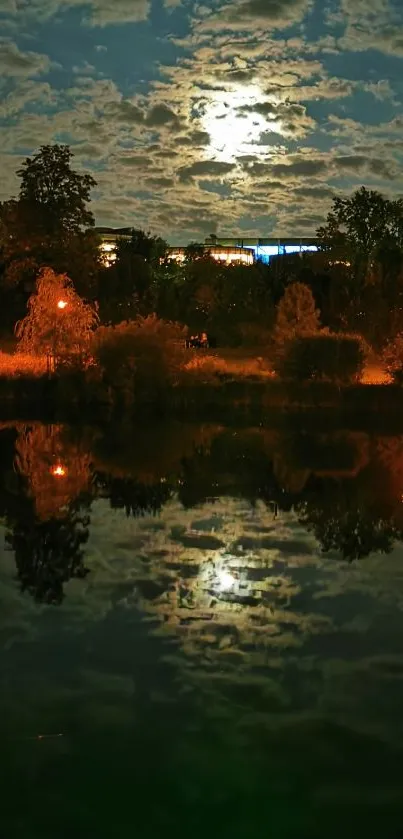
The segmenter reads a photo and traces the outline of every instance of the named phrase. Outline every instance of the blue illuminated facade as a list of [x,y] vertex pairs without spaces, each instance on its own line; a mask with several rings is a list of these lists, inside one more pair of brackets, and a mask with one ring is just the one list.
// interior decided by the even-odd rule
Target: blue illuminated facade
[[219,246],[247,248],[253,251],[255,260],[268,264],[273,257],[290,254],[310,252],[318,252],[318,246],[316,238],[281,238],[277,239],[273,238],[269,239],[254,238],[224,238],[211,236],[205,240],[205,244],[217,245]]

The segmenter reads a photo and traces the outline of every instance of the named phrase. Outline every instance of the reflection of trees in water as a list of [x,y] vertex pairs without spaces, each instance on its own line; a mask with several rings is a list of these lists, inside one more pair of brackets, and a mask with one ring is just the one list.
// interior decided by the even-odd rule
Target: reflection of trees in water
[[324,502],[315,504],[309,501],[302,502],[298,510],[301,523],[313,532],[323,551],[328,552],[332,550],[340,552],[343,558],[351,560],[363,558],[374,552],[383,553],[390,553],[396,541],[402,539],[402,531],[395,525],[393,521],[380,518],[373,519],[369,510],[358,506],[346,510],[344,503],[338,499],[330,508],[328,499]]
[[[178,499],[187,509],[221,496],[242,498],[254,505],[261,499],[270,510],[289,511],[294,507],[302,525],[315,534],[324,552],[337,551],[347,559],[361,558],[375,551],[387,553],[403,535],[403,438],[373,438],[360,434],[285,434],[255,429],[236,430],[217,427],[187,427],[182,440],[179,424],[171,424],[163,441],[163,427],[134,432],[120,445],[115,464],[112,446],[106,435],[104,442],[95,440],[97,469],[91,476],[91,459],[86,444],[68,437],[61,425],[18,427],[13,473],[11,453],[16,430],[5,429],[0,436],[0,449],[4,472],[0,507],[8,519],[9,529],[7,543],[15,550],[18,574],[22,587],[46,602],[60,602],[63,596],[63,585],[69,578],[85,576],[83,547],[88,537],[88,512],[80,512],[81,504],[88,510],[89,493],[108,498],[112,508],[124,510],[127,516],[156,515],[178,492]],[[124,458],[125,444],[128,448],[127,465]],[[111,433],[111,441],[117,440],[119,435]]]
[[106,475],[98,474],[96,480],[99,491],[109,499],[112,509],[124,509],[127,516],[133,516],[156,515],[172,497],[174,493],[172,486],[164,480],[154,484],[147,484],[128,478],[117,478]]
[[212,441],[208,450],[200,449],[190,458],[184,458],[182,465],[182,478],[179,490],[179,499],[186,509],[221,496],[243,497],[253,505],[260,499],[267,498],[280,504],[282,493],[273,474],[270,452],[266,448],[265,435],[258,430],[235,431],[231,429],[227,429],[216,436]]
[[350,560],[363,558],[373,552],[388,553],[393,549],[395,542],[403,538],[401,507],[401,499],[393,489],[394,475],[380,464],[373,461],[352,480],[322,479],[313,479],[309,482],[297,507],[301,523],[314,533],[324,552],[334,550],[340,552],[343,557]]
[[74,578],[84,578],[88,572],[84,562],[84,546],[88,539],[90,517],[76,504],[64,512],[63,516],[53,517],[47,520],[38,519],[30,501],[26,498],[26,503],[22,505],[18,518],[10,524],[10,528],[6,535],[6,544],[14,551],[18,577],[22,591],[27,591],[39,602],[56,605],[62,602],[64,595],[64,584]]
[[209,451],[197,453],[183,463],[183,479],[179,492],[179,500],[187,508],[221,496],[241,496],[254,504],[259,498],[272,508],[288,511],[294,507],[302,524],[316,536],[324,552],[335,550],[348,559],[362,558],[373,552],[390,553],[396,541],[403,539],[403,438],[370,438],[362,433],[304,434],[279,434],[268,442],[256,432],[235,432],[227,430],[212,441]]
[[88,572],[84,564],[84,546],[88,539],[89,513],[90,457],[81,444],[68,439],[62,426],[17,426],[18,434],[15,444],[15,455],[14,464],[16,484],[6,503],[8,530],[6,534],[6,545],[14,551],[18,578],[23,591],[27,591],[39,602],[58,605],[64,597],[64,584],[73,578],[83,578]]
[[206,425],[198,425],[166,421],[162,423],[157,423],[140,427],[136,426],[108,429],[108,434],[96,440],[93,447],[95,469],[101,473],[107,473],[116,477],[126,477],[135,478],[139,483],[156,484],[163,479],[177,480],[181,473],[183,458],[192,458],[198,450],[208,451],[212,440],[221,430],[220,426]]
[[37,425],[33,427],[21,426],[15,446],[15,466],[17,471],[27,479],[29,493],[33,499],[38,518],[44,520],[61,515],[63,510],[79,495],[88,490],[90,482],[90,456],[81,445],[68,439],[64,427],[59,425],[44,426]]

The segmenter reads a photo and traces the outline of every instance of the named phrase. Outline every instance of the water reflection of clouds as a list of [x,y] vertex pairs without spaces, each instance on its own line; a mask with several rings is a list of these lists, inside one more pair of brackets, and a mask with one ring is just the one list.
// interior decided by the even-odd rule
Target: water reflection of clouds
[[[391,621],[396,641],[391,647],[394,662],[402,629],[403,577],[398,568],[403,550],[397,549],[388,557],[377,557],[353,566],[324,558],[313,537],[305,532],[293,514],[281,514],[277,519],[261,504],[254,510],[240,499],[224,499],[186,512],[175,499],[165,507],[160,517],[158,530],[151,526],[156,520],[124,520],[95,504],[93,510],[94,527],[89,549],[104,558],[99,569],[92,563],[92,585],[96,591],[98,574],[109,576],[109,584],[113,590],[114,566],[118,559],[120,576],[126,560],[124,608],[141,608],[145,619],[157,619],[156,631],[179,641],[183,654],[174,658],[185,679],[202,690],[223,689],[223,684],[242,683],[253,691],[257,679],[280,698],[278,707],[320,710],[324,713],[356,716],[356,724],[366,688],[376,691],[376,679],[382,679],[388,690],[395,676],[386,666],[382,672],[382,629]],[[215,550],[169,538],[179,533],[197,538],[197,533],[214,534],[225,545]],[[121,546],[140,532],[148,537],[140,552],[116,546],[117,527]],[[156,583],[152,598],[144,597],[144,580]],[[377,633],[378,637],[376,668],[371,653]],[[393,613],[386,614],[384,606],[388,603]],[[201,529],[194,526],[198,521],[205,523]],[[357,673],[366,673],[362,683]]]
[[[240,499],[226,498],[185,511],[176,499],[166,504],[159,517],[127,518],[122,510],[111,510],[106,499],[93,502],[86,562],[91,572],[85,580],[68,582],[63,607],[43,621],[39,607],[16,590],[10,555],[1,558],[0,583],[4,606],[1,622],[2,637],[8,645],[39,642],[49,631],[62,633],[64,641],[110,631],[111,661],[119,671],[115,621],[123,621],[120,642],[126,649],[137,643],[130,627],[133,614],[139,616],[147,633],[175,642],[167,658],[178,671],[182,684],[203,693],[214,692],[223,698],[233,690],[240,701],[258,705],[277,713],[282,709],[328,714],[361,725],[360,711],[369,694],[373,726],[387,730],[397,716],[403,665],[399,647],[403,628],[403,571],[401,546],[388,556],[370,557],[364,563],[348,564],[323,557],[313,536],[305,531],[292,513],[280,513],[277,518],[260,502],[254,508]],[[390,718],[379,713],[385,707]]]

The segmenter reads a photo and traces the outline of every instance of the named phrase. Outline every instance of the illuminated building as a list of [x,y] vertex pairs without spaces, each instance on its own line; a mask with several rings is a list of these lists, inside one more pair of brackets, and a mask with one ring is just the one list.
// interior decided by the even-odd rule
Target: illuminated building
[[117,244],[119,240],[130,240],[132,235],[132,228],[113,228],[99,227],[94,229],[100,240],[100,245],[99,245],[102,263],[107,267],[113,265],[116,260],[116,256]]
[[316,237],[294,238],[287,237],[277,238],[224,238],[212,236],[205,240],[205,247],[210,245],[216,246],[246,250],[251,250],[253,253],[254,260],[269,263],[272,258],[282,255],[318,251],[318,245]]
[[[211,236],[205,240],[204,244],[198,245],[200,249],[217,261],[227,264],[240,264],[249,265],[256,261],[267,263],[274,257],[290,254],[319,251],[316,237],[294,238],[285,237],[279,238],[226,238]],[[103,264],[108,267],[114,264],[116,257],[117,244],[120,239],[130,240],[132,233],[132,228],[113,228],[99,227],[94,230],[99,235],[101,256]],[[185,261],[186,247],[182,246],[168,247],[166,259],[180,263]]]
[[[254,256],[251,248],[245,248],[232,245],[228,246],[204,244],[200,246],[206,256],[211,256],[214,260],[228,264],[242,264],[251,265],[254,261]],[[170,261],[174,261],[180,263],[185,261],[186,257],[186,247],[169,247],[165,258]]]

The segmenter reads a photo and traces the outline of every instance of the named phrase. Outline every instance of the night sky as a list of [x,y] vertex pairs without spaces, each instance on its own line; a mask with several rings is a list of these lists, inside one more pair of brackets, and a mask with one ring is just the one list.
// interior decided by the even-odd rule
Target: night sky
[[228,2],[181,0],[0,0],[0,201],[17,194],[19,184],[13,173],[23,158],[45,143],[68,142],[75,152],[74,166],[93,171],[99,186],[92,196],[97,225],[144,227],[176,244],[210,235],[312,235],[328,211],[332,194],[347,194],[363,184],[394,196],[403,194],[401,163],[403,148],[403,3],[399,0],[238,0]]

